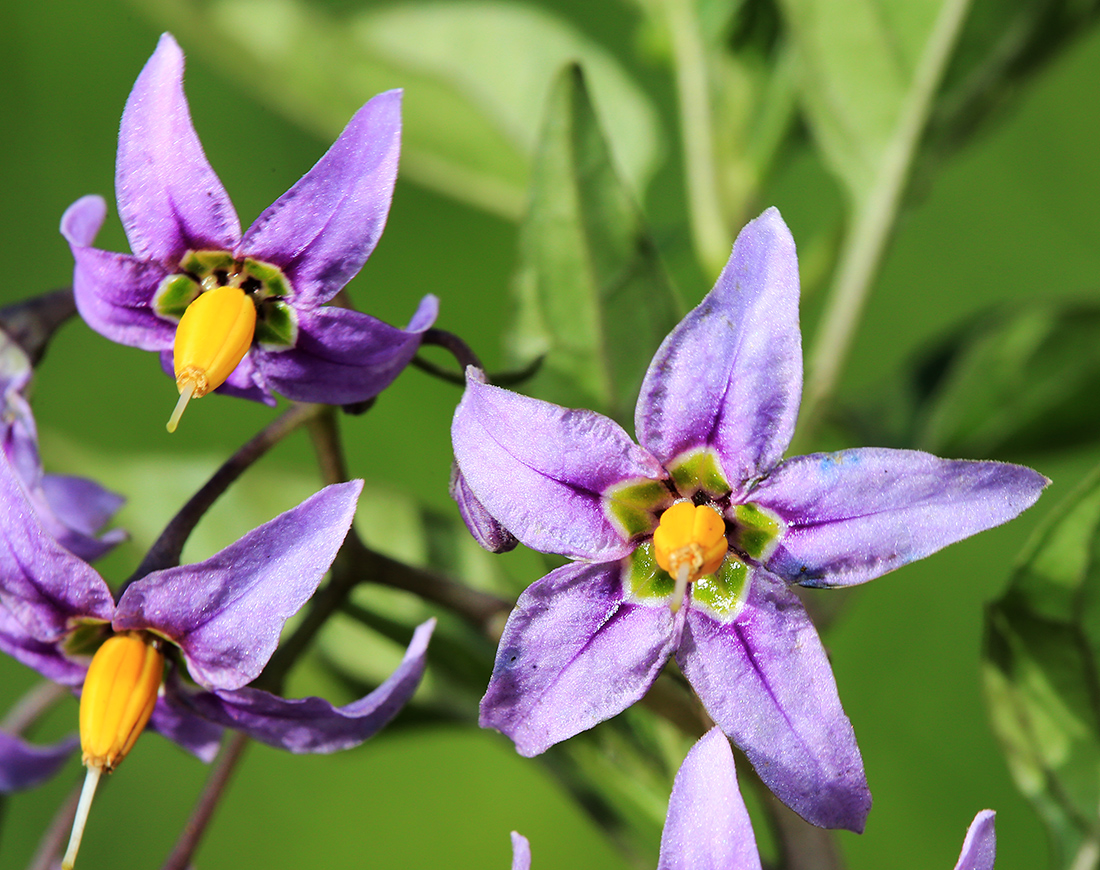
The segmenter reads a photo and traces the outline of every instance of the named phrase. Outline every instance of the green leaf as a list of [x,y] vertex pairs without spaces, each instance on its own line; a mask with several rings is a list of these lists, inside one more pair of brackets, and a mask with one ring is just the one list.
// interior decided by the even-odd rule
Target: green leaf
[[618,175],[579,68],[572,65],[561,74],[552,93],[541,147],[534,164],[530,209],[522,227],[520,271],[516,283],[516,315],[510,354],[520,362],[544,355],[543,365],[529,387],[530,392],[562,404],[594,408],[623,421],[629,421],[646,366],[662,339],[678,320],[676,299],[639,210]]
[[615,133],[616,157],[638,191],[644,190],[660,151],[653,108],[609,53],[556,17],[534,9],[505,2],[400,5],[338,17],[300,0],[151,0],[140,8],[176,32],[188,52],[204,52],[222,73],[240,80],[276,111],[331,140],[365,101],[382,90],[404,87],[402,173],[420,183],[481,208],[515,219],[522,213],[541,111],[554,73],[568,60],[581,59],[591,68],[597,99],[608,125]]
[[1048,828],[1056,867],[1077,867],[1076,857],[1100,848],[1100,556],[1100,472],[1098,468],[1041,529],[1003,596],[987,610],[983,676],[994,729],[1001,742],[1017,786],[1031,800]]
[[897,432],[887,440],[945,455],[979,457],[1027,451],[1051,450],[1098,440],[1100,430],[1100,314],[1100,304],[1085,298],[1030,303],[985,313],[915,359],[907,376],[908,390],[899,396],[896,377],[880,391],[895,405],[889,414],[878,406],[856,412],[867,420],[893,418]]

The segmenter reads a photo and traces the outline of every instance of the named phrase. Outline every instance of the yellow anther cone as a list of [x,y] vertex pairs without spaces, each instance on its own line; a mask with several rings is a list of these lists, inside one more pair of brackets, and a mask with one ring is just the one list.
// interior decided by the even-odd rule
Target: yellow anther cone
[[168,424],[168,431],[174,431],[187,402],[193,398],[199,398],[220,386],[238,365],[250,347],[255,333],[256,309],[250,297],[237,287],[220,286],[201,294],[188,306],[177,328],[174,344],[174,369],[180,399]]
[[715,509],[707,505],[696,506],[690,502],[681,502],[672,506],[662,514],[653,538],[654,553],[658,566],[675,577],[684,563],[690,565],[687,580],[691,582],[699,577],[712,573],[719,568],[727,551],[724,520]]

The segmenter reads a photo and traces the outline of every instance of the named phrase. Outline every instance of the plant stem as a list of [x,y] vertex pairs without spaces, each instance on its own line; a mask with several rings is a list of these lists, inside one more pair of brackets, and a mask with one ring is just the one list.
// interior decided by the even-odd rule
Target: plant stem
[[893,230],[914,157],[929,116],[936,93],[969,8],[970,0],[945,0],[916,69],[911,89],[901,108],[894,134],[881,156],[876,181],[856,205],[852,224],[840,256],[835,279],[816,337],[810,359],[801,421],[803,428],[801,437],[804,442],[819,424],[824,407],[831,398],[848,355],[872,285],[881,264],[887,242]]
[[71,791],[67,798],[58,809],[41,839],[39,845],[26,870],[53,870],[58,864],[58,856],[68,837],[75,817],[83,786],[82,780]]
[[69,694],[69,689],[57,683],[45,680],[33,687],[20,698],[0,723],[0,729],[14,735],[20,735],[24,732],[57,703]]

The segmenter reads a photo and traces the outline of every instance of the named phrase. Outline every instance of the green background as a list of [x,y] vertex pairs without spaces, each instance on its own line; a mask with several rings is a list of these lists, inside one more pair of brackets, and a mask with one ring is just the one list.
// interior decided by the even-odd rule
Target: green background
[[[1066,454],[1000,457],[1029,463],[1055,480],[1038,507],[1020,519],[845,595],[845,609],[826,637],[842,699],[859,738],[875,803],[864,835],[839,834],[850,868],[951,868],[970,819],[983,806],[998,810],[999,870],[1032,870],[1045,864],[1044,836],[1037,819],[1013,786],[986,721],[978,674],[982,605],[998,595],[1031,528],[1100,457],[1096,448]],[[857,398],[960,317],[996,300],[1095,293],[1100,273],[1098,198],[1100,191],[1100,33],[1081,39],[1032,82],[1012,112],[963,150],[902,216],[843,382],[842,394]],[[459,725],[403,729],[336,756],[299,758],[254,746],[240,768],[196,862],[196,867],[508,867],[510,829],[530,837],[537,869],[627,866],[537,762],[519,758],[504,737]],[[116,130],[126,96],[162,28],[136,5],[58,1],[0,4],[0,235],[6,267],[0,301],[8,302],[68,283],[72,259],[56,228],[63,209],[79,196],[96,191],[113,206],[98,247],[127,250],[112,201]],[[100,567],[110,581],[125,577],[152,536],[208,471],[273,416],[269,408],[215,396],[192,405],[174,437],[163,432],[176,393],[151,355],[109,343],[77,321],[62,329],[40,369],[33,398],[48,470],[91,475],[125,492],[130,502],[117,521],[136,536]],[[500,336],[517,247],[516,226],[399,179],[387,230],[374,256],[350,288],[359,308],[403,324],[426,291],[441,296],[440,326],[464,336],[492,367],[501,363]],[[246,225],[314,163],[328,144],[256,103],[227,71],[241,61],[228,52],[214,65],[184,42],[189,58],[186,86],[198,135]],[[149,735],[102,791],[94,807],[78,867],[159,867],[200,789],[206,769],[165,741]],[[458,391],[411,369],[363,416],[342,421],[352,472],[456,514],[445,493],[450,457],[448,427]],[[309,443],[297,434],[249,473],[248,489],[219,508],[188,548],[190,559],[201,559],[242,531],[294,504],[314,486]],[[634,11],[628,5],[544,2],[615,52],[670,119],[671,88],[656,69],[630,60]],[[49,785],[8,801],[0,834],[0,868],[24,867],[50,817],[81,773],[75,760]],[[805,155],[788,161],[763,200],[780,207],[796,236],[838,208],[839,193],[821,166]],[[645,205],[663,243],[682,251],[686,230],[675,182],[675,134],[667,126],[668,158]],[[29,669],[0,660],[0,710],[37,681]],[[309,663],[292,678],[291,692],[351,698]],[[76,704],[65,702],[36,735],[46,739],[75,728]],[[679,291],[691,305],[709,289],[710,279],[679,269]],[[506,555],[511,572],[537,579],[532,559]],[[803,302],[804,331],[810,335],[819,301],[813,294]]]

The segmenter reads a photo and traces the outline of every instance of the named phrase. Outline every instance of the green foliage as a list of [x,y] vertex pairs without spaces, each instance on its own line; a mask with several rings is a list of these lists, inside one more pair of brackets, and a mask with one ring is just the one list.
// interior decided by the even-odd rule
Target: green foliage
[[1004,594],[987,612],[983,675],[994,728],[1002,743],[1017,787],[1033,802],[1048,828],[1056,867],[1095,866],[1095,860],[1081,864],[1076,856],[1096,852],[1100,840],[1100,617],[1100,469],[1081,486],[1042,529]]
[[560,404],[597,409],[627,423],[631,420],[642,377],[654,350],[678,319],[677,302],[642,215],[618,173],[579,68],[569,67],[559,76],[551,96],[541,146],[535,160],[530,207],[521,231],[521,264],[515,287],[516,311],[510,349],[514,360],[524,362],[542,355],[543,364],[529,391]]

